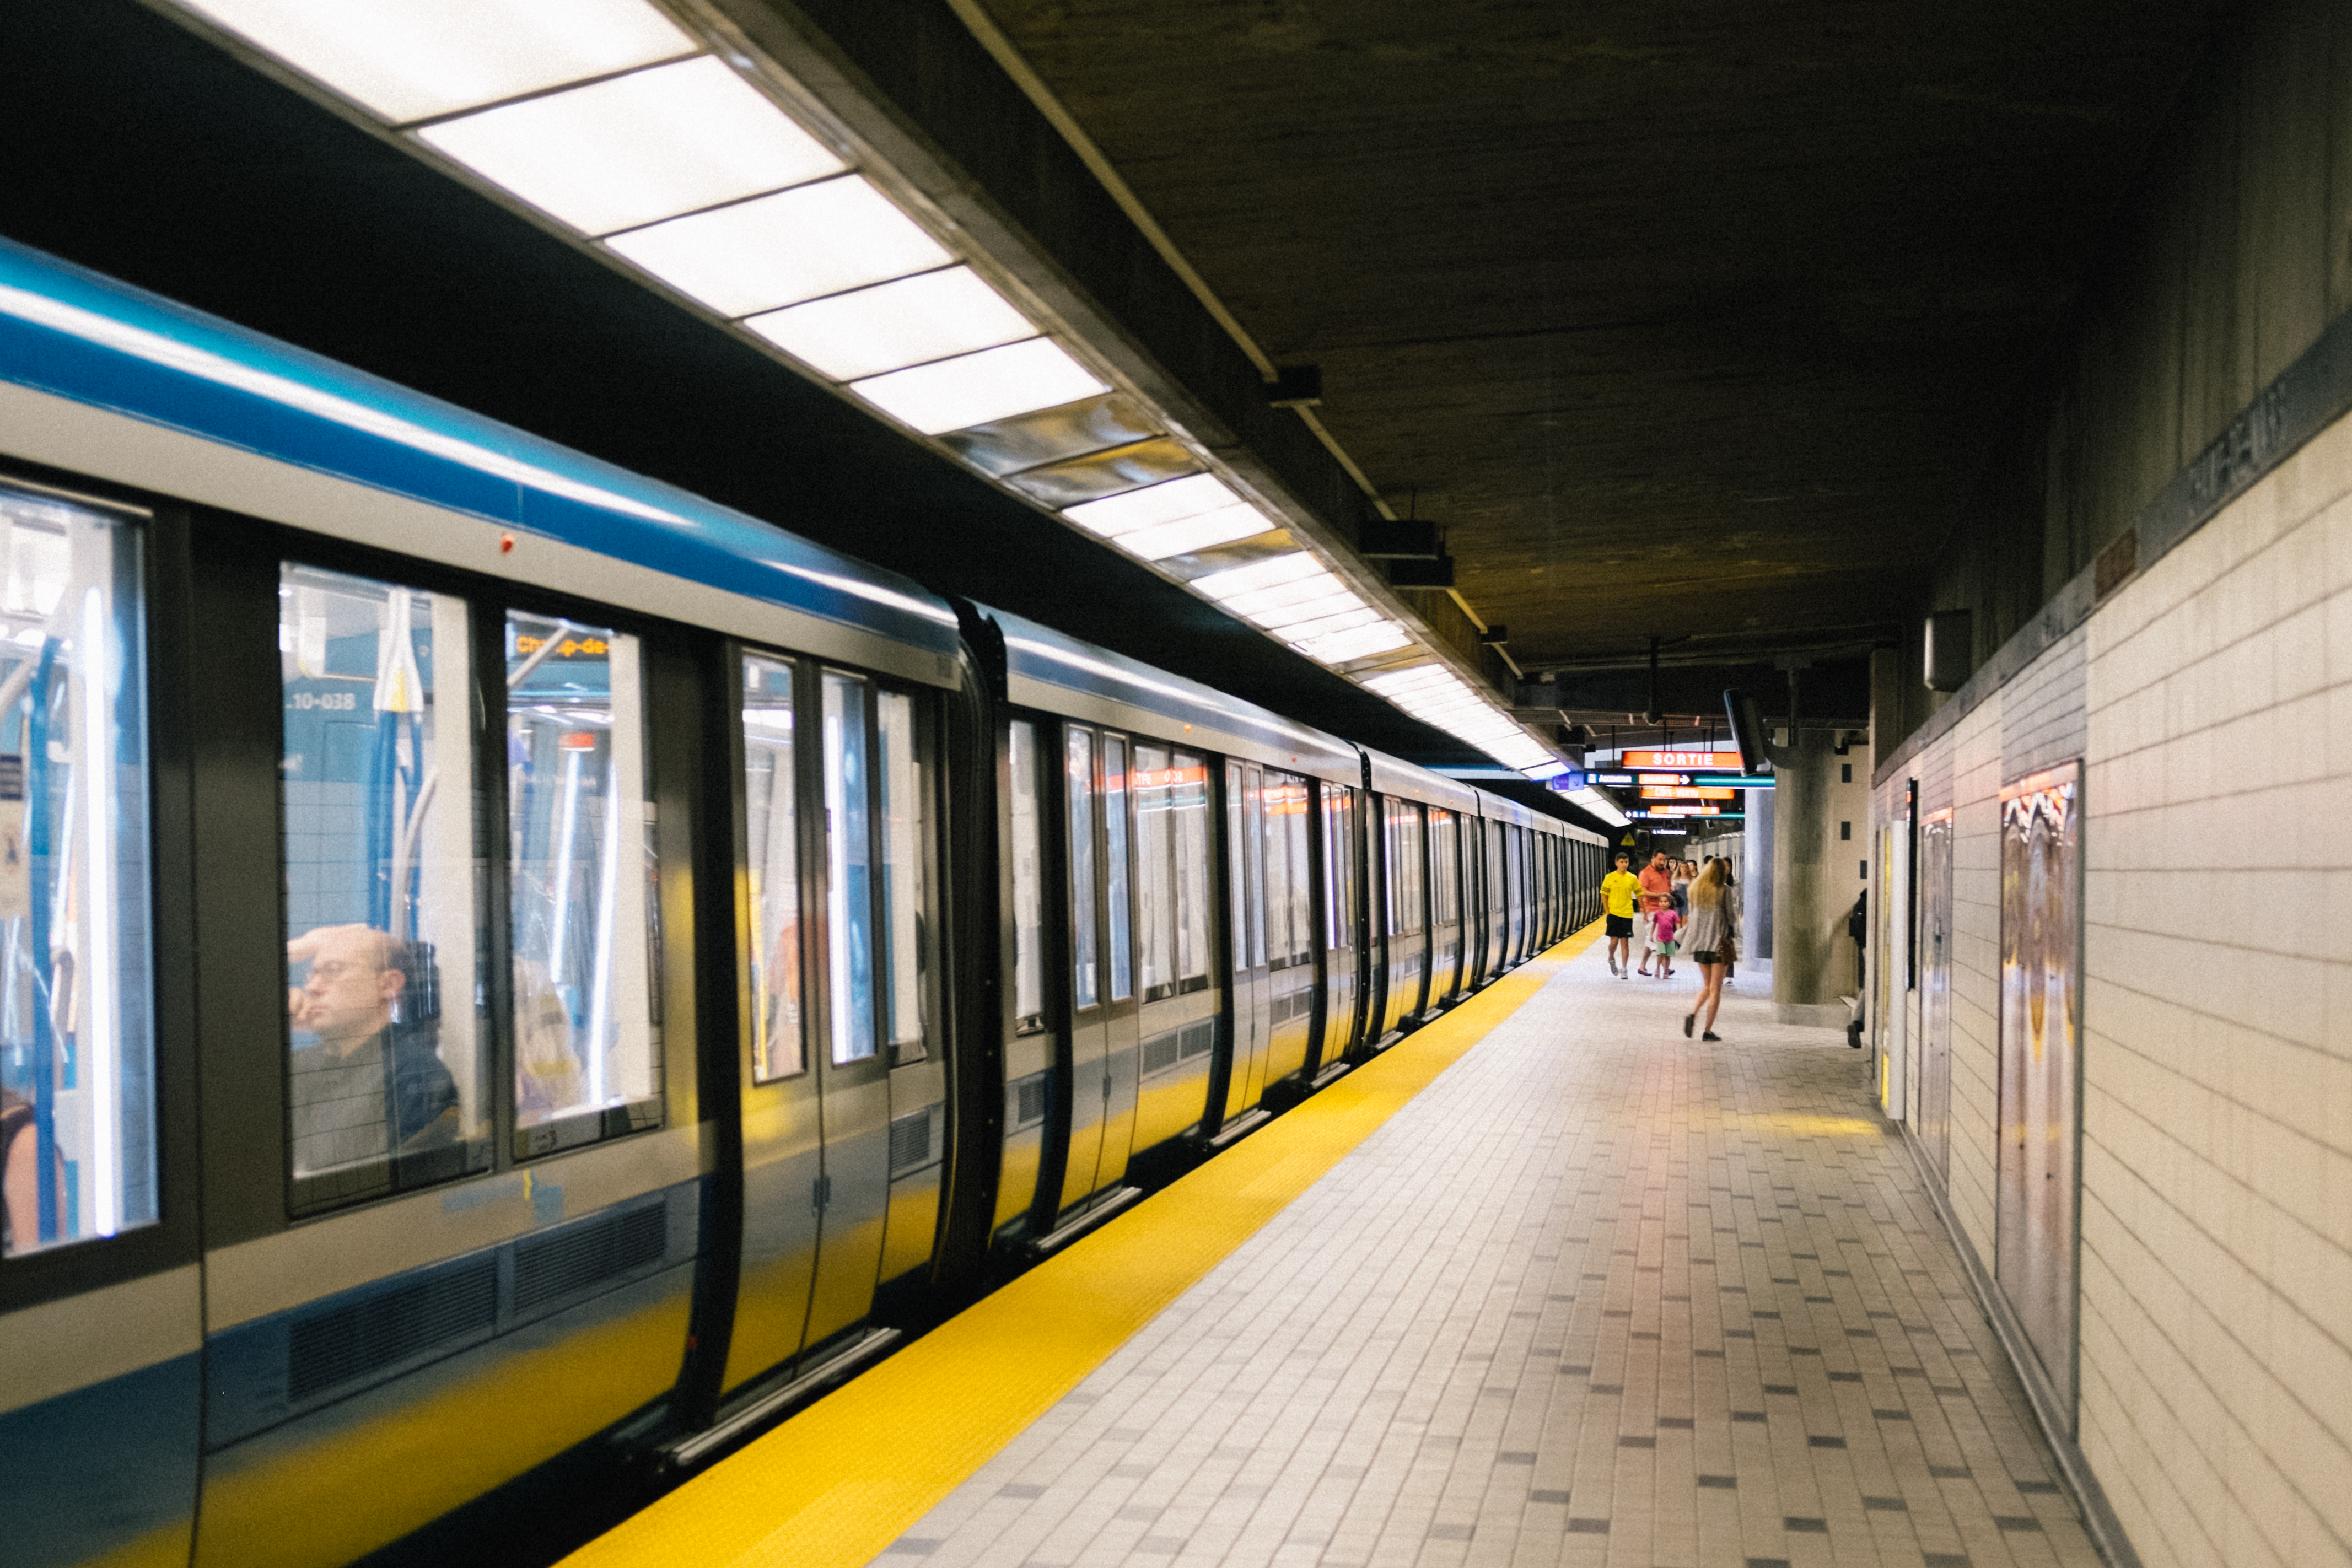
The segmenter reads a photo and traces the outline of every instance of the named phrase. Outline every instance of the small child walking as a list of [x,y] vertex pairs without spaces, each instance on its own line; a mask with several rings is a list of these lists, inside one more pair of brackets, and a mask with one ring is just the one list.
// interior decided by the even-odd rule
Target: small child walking
[[1672,905],[1668,904],[1656,912],[1653,918],[1651,950],[1660,963],[1660,978],[1670,977],[1672,973],[1672,960],[1677,946],[1675,936],[1680,924]]

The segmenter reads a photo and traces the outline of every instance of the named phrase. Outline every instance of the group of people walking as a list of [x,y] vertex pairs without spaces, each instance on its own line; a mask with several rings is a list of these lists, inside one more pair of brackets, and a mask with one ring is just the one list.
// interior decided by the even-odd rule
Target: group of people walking
[[[1686,950],[1702,971],[1699,998],[1682,1024],[1686,1038],[1698,1027],[1705,1040],[1719,1040],[1712,1030],[1720,1006],[1722,988],[1736,961],[1738,910],[1729,860],[1709,855],[1703,862],[1672,862],[1659,851],[1638,875],[1631,871],[1631,852],[1621,852],[1601,883],[1611,971],[1621,979],[1639,974],[1671,978],[1675,956]],[[1634,947],[1641,951],[1638,971],[1633,967]]]

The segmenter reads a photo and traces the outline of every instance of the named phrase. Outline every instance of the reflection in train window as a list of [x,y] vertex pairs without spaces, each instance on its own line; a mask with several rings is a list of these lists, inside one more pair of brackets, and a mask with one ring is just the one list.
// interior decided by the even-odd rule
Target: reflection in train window
[[1353,791],[1345,786],[1325,786],[1326,942],[1328,948],[1338,953],[1353,947],[1354,869],[1352,828]]
[[837,1065],[868,1059],[876,1055],[874,956],[866,683],[860,677],[827,671],[823,679],[824,783],[827,818],[827,905],[832,1059]]
[[753,1004],[751,1051],[754,1081],[764,1082],[801,1072],[805,1066],[803,1024],[793,666],[781,661],[747,654],[743,662],[742,724],[744,743],[746,863],[750,923],[750,988]]
[[1451,811],[1433,810],[1430,814],[1430,824],[1433,883],[1432,887],[1433,920],[1439,926],[1450,925],[1459,918],[1456,820]]
[[509,612],[504,639],[517,1155],[541,1154],[658,1123],[659,1049],[654,1010],[651,927],[655,864],[647,793],[639,642],[634,636],[564,620]]
[[475,998],[478,922],[467,607],[462,600],[289,562],[280,567],[283,841],[289,1038],[287,1095],[293,1210],[299,1214],[415,1187],[486,1167],[490,1155],[486,1040]]
[[1252,776],[1258,800],[1257,822],[1261,840],[1259,857],[1264,877],[1265,957],[1273,968],[1287,968],[1292,948],[1291,915],[1293,907],[1290,858],[1287,852],[1286,816],[1287,791],[1279,775],[1268,773]]
[[1173,782],[1168,750],[1139,740],[1135,747],[1132,789],[1134,797],[1138,960],[1143,1000],[1158,1000],[1175,994],[1176,875],[1171,858],[1173,839],[1171,808]]
[[1280,795],[1281,841],[1287,864],[1287,883],[1290,901],[1289,953],[1293,966],[1309,964],[1312,956],[1312,902],[1307,788],[1304,779],[1286,779]]
[[919,756],[914,699],[903,693],[879,692],[877,698],[881,797],[883,929],[886,936],[887,1034],[894,1062],[905,1063],[924,1057],[923,1000],[928,958],[924,940],[923,833],[926,821],[922,758]]
[[100,511],[0,490],[0,1253],[17,1255],[152,1224],[156,1205],[142,614],[137,531]]
[[1095,1007],[1098,998],[1096,914],[1093,750],[1091,731],[1073,727],[1066,734],[1066,754],[1073,938],[1073,963],[1076,1008]]
[[1014,934],[1014,1011],[1016,1033],[1031,1033],[1042,1029],[1044,977],[1043,890],[1037,770],[1039,767],[1035,727],[1025,719],[1010,725],[1010,821]]
[[1132,995],[1127,801],[1126,743],[1119,737],[1106,736],[1103,741],[1103,803],[1107,831],[1106,897],[1111,1000],[1124,1000]]
[[1190,992],[1208,988],[1210,965],[1211,868],[1208,775],[1202,757],[1180,751],[1173,755],[1169,800],[1177,894],[1176,964],[1180,991]]

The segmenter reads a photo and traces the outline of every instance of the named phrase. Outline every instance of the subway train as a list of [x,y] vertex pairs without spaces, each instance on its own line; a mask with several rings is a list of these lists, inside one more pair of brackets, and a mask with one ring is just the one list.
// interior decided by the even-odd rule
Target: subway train
[[130,1561],[266,1568],[466,1556],[450,1532],[561,1468],[690,1469],[859,1369],[934,1313],[1060,1247],[1591,917],[1604,843],[1595,835],[1012,615],[950,600],[715,506],[4,242],[0,246],[0,1040],[5,1232],[0,1239],[0,1559],[22,1568]]

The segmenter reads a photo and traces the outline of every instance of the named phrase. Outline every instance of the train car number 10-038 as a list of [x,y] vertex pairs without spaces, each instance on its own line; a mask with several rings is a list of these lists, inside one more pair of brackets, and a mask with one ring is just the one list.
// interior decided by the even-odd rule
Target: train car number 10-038
[[354,711],[358,706],[356,691],[321,693],[299,692],[289,694],[288,707],[299,711]]

